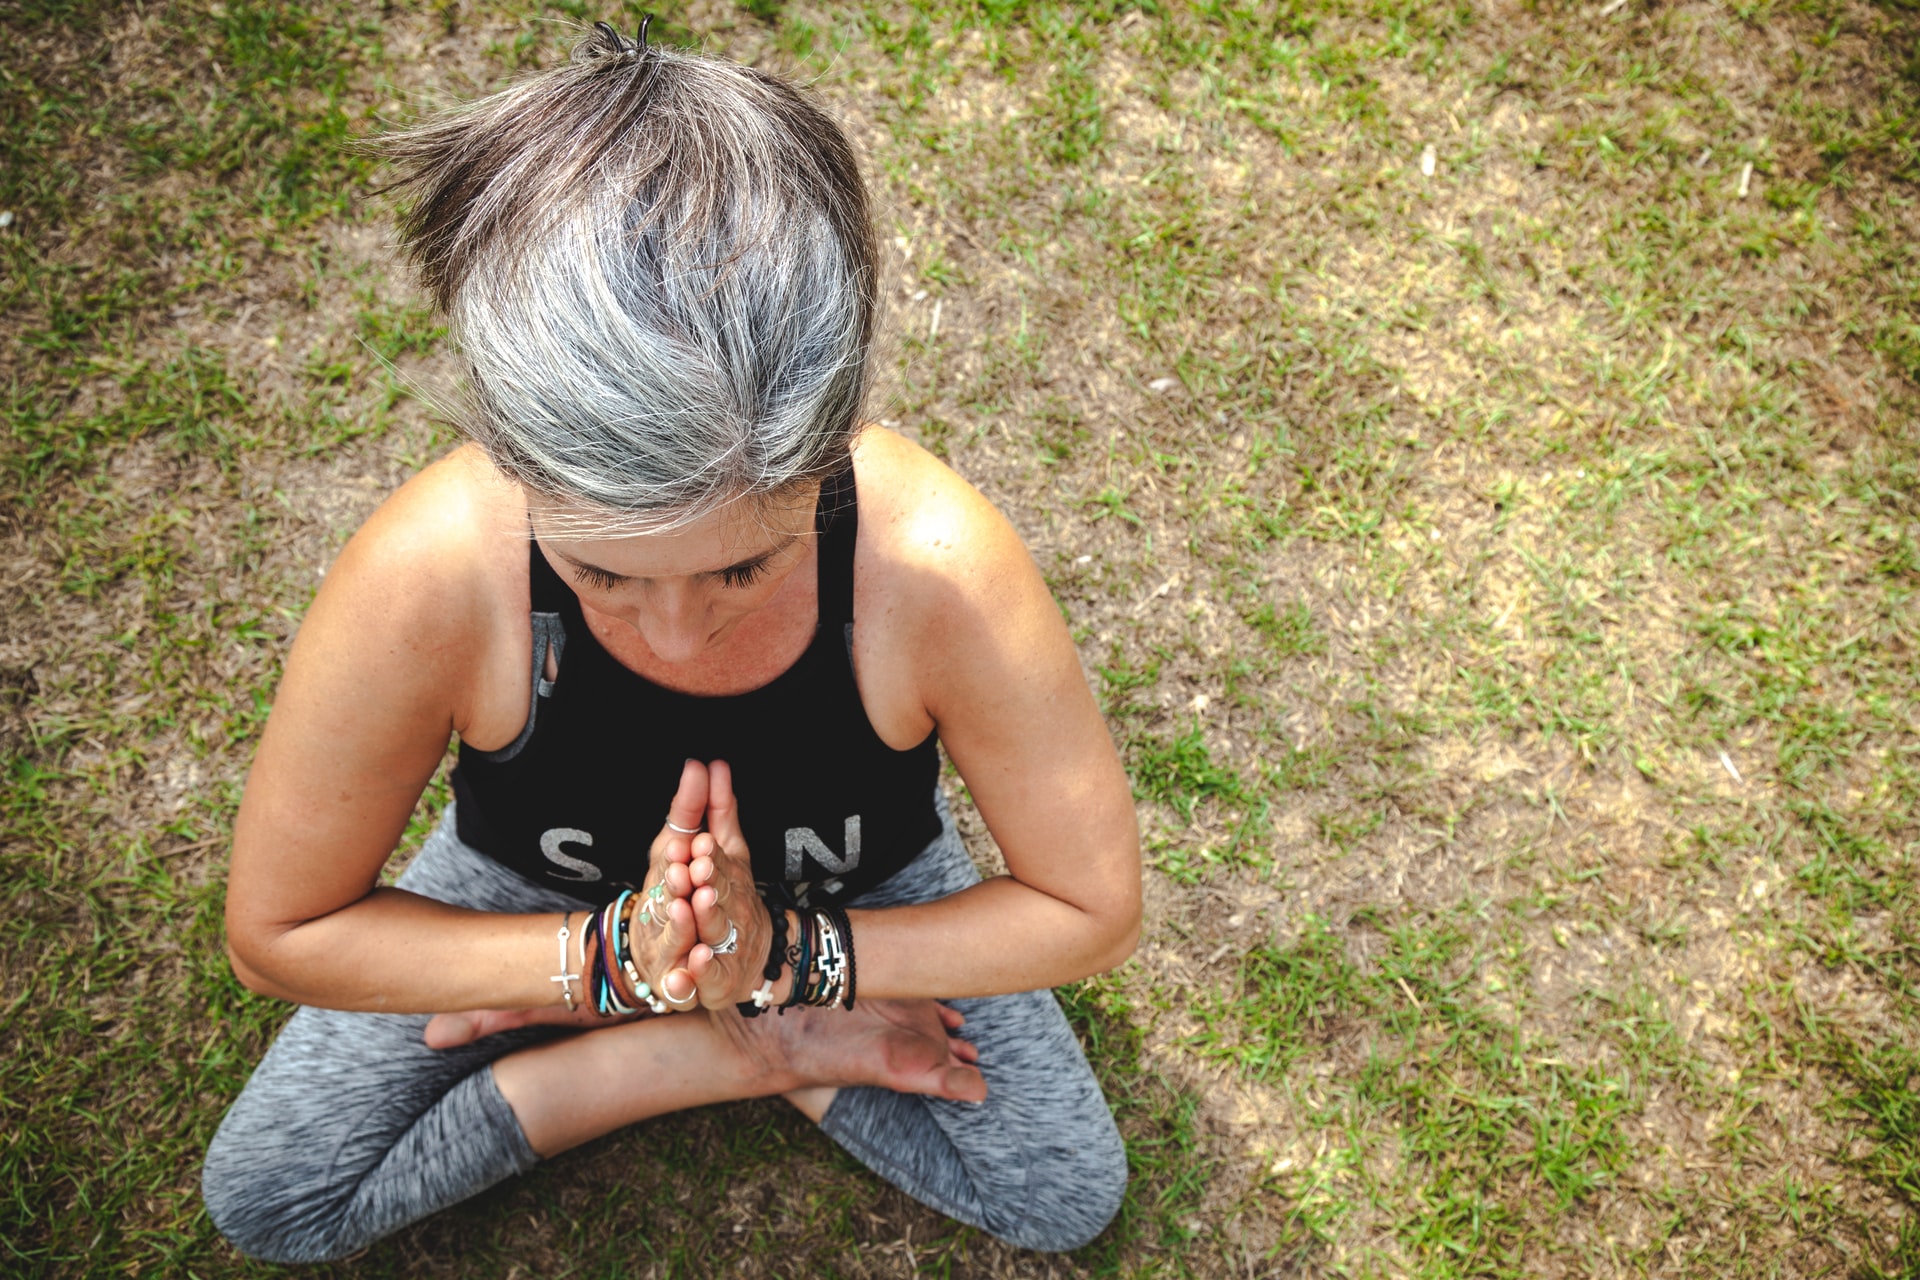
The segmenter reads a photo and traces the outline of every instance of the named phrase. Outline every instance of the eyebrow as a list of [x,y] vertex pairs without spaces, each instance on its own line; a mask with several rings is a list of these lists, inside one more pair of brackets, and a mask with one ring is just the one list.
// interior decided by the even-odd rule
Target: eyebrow
[[[694,576],[716,577],[732,571],[743,570],[766,562],[799,540],[799,535],[793,535],[753,557],[713,570],[698,571]],[[556,548],[556,554],[576,569],[589,574],[616,581],[629,581],[632,577],[578,559]]]

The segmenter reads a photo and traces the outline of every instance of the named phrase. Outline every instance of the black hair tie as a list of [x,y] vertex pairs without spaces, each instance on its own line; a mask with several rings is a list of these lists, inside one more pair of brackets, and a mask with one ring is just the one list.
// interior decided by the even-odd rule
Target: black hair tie
[[653,15],[649,13],[643,15],[637,28],[635,38],[631,40],[621,34],[610,24],[604,21],[598,21],[594,24],[602,39],[602,51],[610,56],[644,58],[649,49],[648,34]]

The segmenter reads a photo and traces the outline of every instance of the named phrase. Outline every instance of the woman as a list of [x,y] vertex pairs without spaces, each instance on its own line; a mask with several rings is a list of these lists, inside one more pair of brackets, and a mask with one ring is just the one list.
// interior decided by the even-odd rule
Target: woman
[[[1132,952],[1139,926],[1139,854],[1128,786],[1046,586],[1006,522],[969,486],[915,445],[860,421],[878,290],[866,195],[840,129],[788,85],[744,67],[631,42],[601,24],[572,62],[389,142],[413,197],[403,241],[449,321],[474,394],[472,440],[392,495],[343,550],[301,627],[237,820],[227,917],[233,967],[249,988],[302,1004],[222,1124],[203,1177],[212,1219],[245,1252],[276,1260],[333,1259],[596,1135],[678,1108],[780,1093],[879,1174],[943,1212],[1028,1248],[1071,1249],[1095,1236],[1119,1206],[1126,1160],[1108,1110],[1049,988],[1111,967]],[[452,732],[460,737],[454,804],[394,888],[377,881]],[[937,791],[937,737],[1004,852],[1009,874],[979,881]]]

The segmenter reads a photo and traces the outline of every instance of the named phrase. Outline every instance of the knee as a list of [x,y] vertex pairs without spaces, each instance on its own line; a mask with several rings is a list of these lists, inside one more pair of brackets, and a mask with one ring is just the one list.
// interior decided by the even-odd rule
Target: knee
[[336,1247],[308,1220],[318,1196],[305,1194],[313,1189],[293,1186],[285,1170],[231,1132],[232,1125],[224,1125],[209,1146],[201,1177],[202,1197],[212,1224],[235,1249],[251,1258],[274,1263],[309,1263],[335,1260],[352,1252],[352,1247]]
[[1129,1172],[1124,1144],[1111,1122],[1097,1139],[1032,1171],[1025,1201],[995,1235],[1012,1245],[1037,1251],[1064,1252],[1084,1247],[1098,1237],[1117,1215],[1125,1198]]

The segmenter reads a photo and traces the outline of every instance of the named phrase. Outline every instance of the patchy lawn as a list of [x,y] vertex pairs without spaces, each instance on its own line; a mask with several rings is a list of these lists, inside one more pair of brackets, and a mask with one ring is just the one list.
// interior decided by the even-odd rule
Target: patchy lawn
[[[870,163],[888,257],[888,373],[873,415],[920,437],[1009,512],[1055,588],[1135,781],[1149,854],[1147,935],[1134,961],[1062,994],[1113,1097],[1137,1175],[1122,1219],[1079,1254],[1026,1255],[959,1228],[881,1185],[777,1102],[683,1114],[605,1139],[331,1269],[353,1276],[766,1275],[1908,1276],[1920,1268],[1920,736],[1915,735],[1920,453],[1920,14],[1904,2],[1428,4],[1383,0],[1065,6],[1004,0],[849,8],[757,1],[663,6],[659,36],[800,75],[848,122]],[[350,139],[561,56],[579,24],[638,8],[459,0],[378,5],[19,0],[0,46],[0,485],[0,976],[0,1272],[34,1275],[257,1273],[207,1223],[196,1192],[200,1151],[288,1009],[242,991],[225,966],[220,921],[226,833],[289,638],[331,555],[386,491],[452,440],[430,407],[449,375],[440,333],[394,265],[377,178]],[[959,794],[976,855],[998,856]]]

